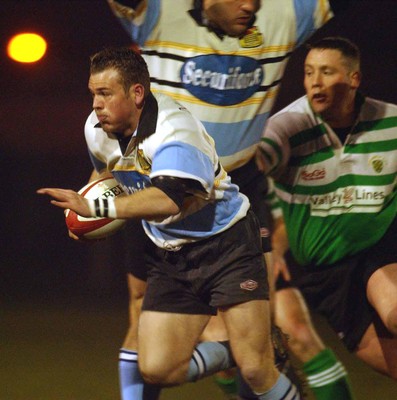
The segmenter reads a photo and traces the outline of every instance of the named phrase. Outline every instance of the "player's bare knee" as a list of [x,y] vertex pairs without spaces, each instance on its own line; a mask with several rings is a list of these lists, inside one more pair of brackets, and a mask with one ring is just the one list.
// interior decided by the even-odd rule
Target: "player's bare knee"
[[143,281],[137,278],[130,274],[127,275],[128,283],[128,289],[130,301],[130,303],[139,302],[137,301],[142,301],[146,291],[146,282]]
[[136,290],[130,290],[129,293],[129,307],[130,313],[132,313],[138,315],[140,314],[141,309],[145,292],[144,290],[140,290],[138,287]]
[[240,367],[240,371],[245,381],[252,387],[257,387],[259,382],[260,370],[258,366],[251,365],[247,366],[244,366],[244,365]]
[[263,357],[262,359],[252,360],[245,360],[239,364],[240,371],[244,379],[248,384],[252,388],[259,388],[267,390],[271,388],[274,384],[276,380],[279,373],[275,366],[273,357],[272,356],[268,357]]
[[316,346],[316,342],[311,330],[309,326],[305,323],[300,321],[296,321],[293,326],[289,331],[288,336],[288,346],[294,354],[299,355],[305,353],[311,349]]
[[140,369],[140,370],[142,378],[143,378],[145,382],[150,384],[157,385],[164,385],[165,379],[164,375],[159,371],[147,370],[143,368]]
[[143,298],[145,293],[145,290],[144,290],[137,288],[129,292],[130,302],[137,302],[142,301]]
[[187,373],[187,369],[180,368],[176,366],[165,363],[160,363],[156,361],[152,363],[140,363],[140,370],[142,377],[144,381],[150,384],[164,386],[170,386],[179,385],[185,382],[185,377]]

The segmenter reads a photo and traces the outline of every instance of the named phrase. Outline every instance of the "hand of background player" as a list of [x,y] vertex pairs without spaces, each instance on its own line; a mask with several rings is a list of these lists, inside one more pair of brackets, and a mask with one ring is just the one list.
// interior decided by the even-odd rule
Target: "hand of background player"
[[289,281],[291,280],[291,276],[284,257],[276,252],[273,252],[272,256],[273,258],[273,274],[274,284],[277,280],[279,275],[281,274],[284,279],[284,280]]
[[89,205],[88,200],[76,192],[72,190],[55,188],[42,188],[36,191],[39,194],[43,194],[48,195],[52,197],[51,203],[56,206],[65,209],[70,209],[74,211],[78,214],[83,217],[91,217],[91,213]]

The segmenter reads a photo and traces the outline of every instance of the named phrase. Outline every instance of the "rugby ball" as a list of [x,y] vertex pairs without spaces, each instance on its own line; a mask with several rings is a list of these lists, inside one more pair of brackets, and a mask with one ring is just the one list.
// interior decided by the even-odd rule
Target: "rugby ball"
[[[82,239],[96,240],[105,238],[115,233],[121,229],[127,221],[123,219],[99,218],[89,218],[83,217],[68,209],[65,213],[66,224],[70,232]],[[86,198],[90,199],[115,197],[120,196],[125,194],[122,188],[116,180],[111,177],[107,177],[96,180],[89,183],[77,192]]]

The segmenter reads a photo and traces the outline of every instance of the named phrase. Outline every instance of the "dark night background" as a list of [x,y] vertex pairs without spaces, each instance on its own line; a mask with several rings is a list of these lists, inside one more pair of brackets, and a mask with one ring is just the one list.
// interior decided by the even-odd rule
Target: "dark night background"
[[[118,237],[92,244],[76,243],[68,238],[62,212],[49,204],[49,199],[35,194],[36,188],[50,186],[79,189],[86,181],[91,171],[83,136],[83,126],[91,107],[91,99],[87,89],[89,55],[108,45],[126,45],[130,43],[128,37],[111,13],[105,0],[56,0],[18,1],[1,0],[0,5],[0,105],[1,134],[0,151],[3,188],[1,215],[0,296],[8,302],[34,298],[46,301],[73,296],[106,297],[115,301],[125,299],[126,293],[124,276],[116,244]],[[397,103],[396,73],[397,69],[397,9],[395,1],[378,0],[366,1],[351,1],[348,9],[317,33],[316,37],[337,34],[347,36],[358,44],[362,51],[363,69],[363,92],[373,97]],[[42,34],[49,43],[47,54],[40,62],[31,65],[15,63],[6,57],[6,43],[11,36],[22,31],[31,31]],[[302,63],[304,51],[299,49],[289,63],[276,110],[302,94]],[[336,3],[343,8],[344,1]]]

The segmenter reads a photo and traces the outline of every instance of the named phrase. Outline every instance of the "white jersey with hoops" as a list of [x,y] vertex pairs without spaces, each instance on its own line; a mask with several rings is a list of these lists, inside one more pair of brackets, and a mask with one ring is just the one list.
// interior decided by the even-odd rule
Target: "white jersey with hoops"
[[109,0],[112,9],[134,42],[142,48],[142,54],[148,64],[153,91],[168,94],[181,103],[203,122],[207,131],[214,139],[221,162],[228,172],[245,164],[253,157],[264,125],[274,103],[288,58],[292,51],[315,31],[331,18],[332,14],[327,0],[268,0],[262,1],[254,23],[242,38],[219,35],[199,23],[189,11],[193,8],[193,0],[144,0],[135,12],[119,4],[115,1]]
[[[88,117],[85,127],[85,135],[91,159],[95,168],[99,172],[110,171],[126,192],[130,194],[151,186],[153,177],[167,176],[185,179],[193,183],[189,187],[179,214],[162,220],[152,221],[143,221],[143,226],[147,234],[157,246],[170,250],[177,250],[184,244],[208,238],[229,228],[246,215],[249,208],[248,198],[239,192],[238,187],[230,182],[230,178],[220,164],[215,149],[213,140],[206,132],[202,123],[183,107],[168,96],[159,94],[149,96],[146,100],[136,134],[123,152],[116,136],[103,131],[94,112]],[[139,144],[134,145],[135,137]]]

